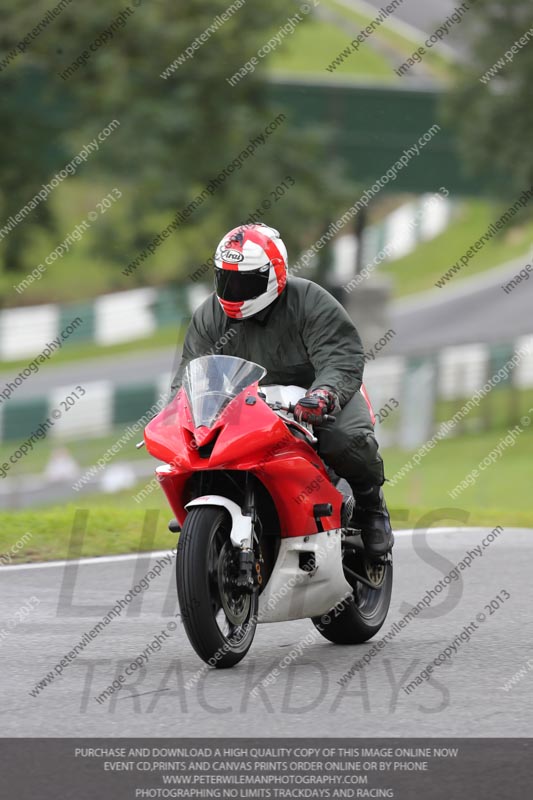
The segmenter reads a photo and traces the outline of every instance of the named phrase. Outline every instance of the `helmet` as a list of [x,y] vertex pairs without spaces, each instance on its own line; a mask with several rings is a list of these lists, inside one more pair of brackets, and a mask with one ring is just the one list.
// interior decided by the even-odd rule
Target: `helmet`
[[245,318],[253,316],[268,306],[282,293],[287,281],[287,251],[278,231],[262,223],[243,225],[233,229],[222,239],[217,248],[215,256],[215,288],[218,299],[226,315],[233,318]]

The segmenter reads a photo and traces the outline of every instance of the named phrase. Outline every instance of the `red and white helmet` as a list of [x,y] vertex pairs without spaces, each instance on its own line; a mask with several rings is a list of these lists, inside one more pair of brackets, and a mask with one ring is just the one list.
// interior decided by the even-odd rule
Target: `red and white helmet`
[[215,256],[215,290],[219,301],[226,315],[233,318],[245,318],[253,316],[269,305],[282,293],[287,281],[287,251],[278,231],[262,223],[244,225],[234,228],[222,239],[217,248]]

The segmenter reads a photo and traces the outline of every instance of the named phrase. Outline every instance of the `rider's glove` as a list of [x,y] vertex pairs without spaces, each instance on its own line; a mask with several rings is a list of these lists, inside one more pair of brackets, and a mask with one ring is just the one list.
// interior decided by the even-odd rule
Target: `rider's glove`
[[334,410],[337,405],[337,399],[334,393],[324,388],[318,388],[309,392],[302,398],[298,402],[294,410],[294,417],[300,422],[305,422],[313,425],[317,425],[324,421],[324,416]]

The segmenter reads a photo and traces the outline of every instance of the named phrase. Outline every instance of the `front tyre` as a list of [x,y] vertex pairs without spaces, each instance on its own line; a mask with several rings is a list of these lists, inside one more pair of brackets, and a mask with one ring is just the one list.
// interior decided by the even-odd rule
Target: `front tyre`
[[177,589],[181,616],[190,642],[197,654],[207,663],[218,668],[227,668],[235,665],[246,655],[253,641],[257,622],[258,593],[245,593],[235,587],[235,579],[238,573],[237,551],[230,541],[231,518],[227,511],[221,507],[199,506],[191,509],[186,518],[178,543],[176,562]]

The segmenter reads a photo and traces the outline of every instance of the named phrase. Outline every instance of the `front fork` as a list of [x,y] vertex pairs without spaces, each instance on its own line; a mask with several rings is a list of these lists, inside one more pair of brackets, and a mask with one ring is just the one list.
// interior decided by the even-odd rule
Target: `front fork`
[[242,512],[243,516],[250,517],[252,525],[252,547],[242,546],[238,553],[238,573],[236,584],[240,591],[251,594],[259,590],[263,582],[261,567],[263,562],[259,542],[259,535],[261,526],[256,509],[254,480],[252,474],[247,472]]

